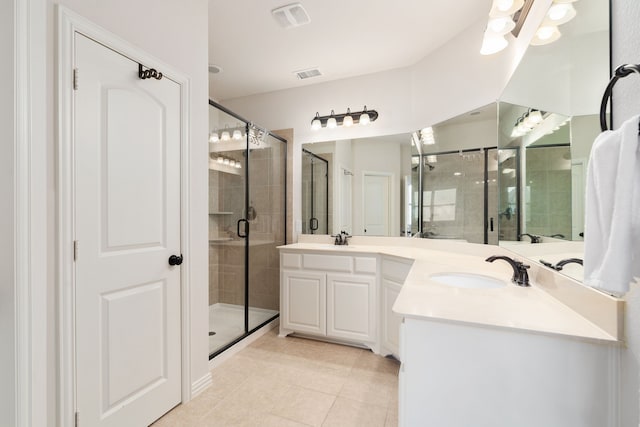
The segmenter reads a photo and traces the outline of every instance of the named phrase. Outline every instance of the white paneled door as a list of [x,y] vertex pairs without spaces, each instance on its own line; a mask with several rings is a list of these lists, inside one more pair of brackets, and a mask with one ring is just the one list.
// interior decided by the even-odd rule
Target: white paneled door
[[75,265],[76,313],[76,397],[80,426],[147,426],[181,401],[180,265],[169,265],[170,255],[180,256],[180,157],[181,149],[180,86],[168,78],[143,80],[138,77],[138,63],[76,32],[75,66],[78,74],[74,112],[75,200],[75,224],[77,248]]
[[373,174],[366,173],[364,176],[363,188],[364,186],[363,197],[363,216],[364,234],[371,236],[390,236],[390,204],[391,176],[383,174]]

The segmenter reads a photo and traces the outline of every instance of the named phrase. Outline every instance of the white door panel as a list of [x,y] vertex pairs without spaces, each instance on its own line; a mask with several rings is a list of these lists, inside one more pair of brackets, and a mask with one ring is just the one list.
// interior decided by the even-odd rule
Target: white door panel
[[75,228],[78,247],[76,266],[76,356],[77,406],[83,426],[141,426],[149,424],[181,401],[180,267],[168,265],[168,257],[180,254],[180,86],[167,78],[140,80],[137,63],[77,33],[75,65],[81,77],[75,94],[74,129],[75,165]]

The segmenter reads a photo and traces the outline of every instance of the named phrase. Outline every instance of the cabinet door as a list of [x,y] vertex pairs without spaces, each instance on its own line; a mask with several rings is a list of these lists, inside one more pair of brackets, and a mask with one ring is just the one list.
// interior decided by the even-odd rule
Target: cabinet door
[[375,330],[375,298],[376,280],[375,276],[341,275],[327,275],[327,336],[331,337],[348,339],[363,342],[376,341]]
[[389,352],[397,357],[399,354],[399,332],[402,321],[402,317],[393,313],[392,308],[395,301],[400,292],[402,285],[396,282],[386,279],[382,279],[382,320],[381,324],[382,332],[382,347],[385,352]]
[[283,328],[294,331],[316,334],[326,335],[326,274],[299,271],[282,271],[282,290],[283,294],[281,312],[280,316]]

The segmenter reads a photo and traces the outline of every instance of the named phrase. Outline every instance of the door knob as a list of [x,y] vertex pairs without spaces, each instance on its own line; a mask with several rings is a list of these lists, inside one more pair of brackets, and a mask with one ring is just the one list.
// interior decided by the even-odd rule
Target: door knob
[[181,265],[183,261],[183,257],[182,255],[178,256],[176,255],[171,255],[169,258],[168,263],[169,261],[169,265]]

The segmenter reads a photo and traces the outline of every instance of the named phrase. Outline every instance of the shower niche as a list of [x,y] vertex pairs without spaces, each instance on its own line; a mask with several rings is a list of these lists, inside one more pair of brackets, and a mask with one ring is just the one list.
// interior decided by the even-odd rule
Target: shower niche
[[213,101],[209,101],[209,297],[209,353],[212,358],[278,316],[279,312],[279,256],[277,246],[286,244],[286,141],[264,129],[258,127]]

